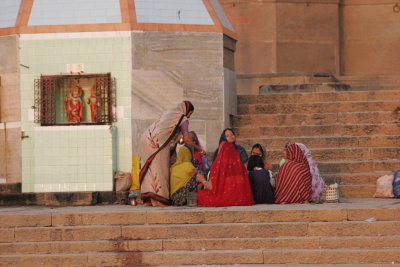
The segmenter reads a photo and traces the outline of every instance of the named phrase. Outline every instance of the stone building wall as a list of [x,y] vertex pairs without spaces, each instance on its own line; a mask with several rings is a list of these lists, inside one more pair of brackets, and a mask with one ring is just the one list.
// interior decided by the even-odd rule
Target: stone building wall
[[140,136],[146,127],[162,114],[164,110],[171,108],[183,100],[191,100],[195,107],[195,111],[190,120],[190,130],[196,131],[203,145],[210,151],[217,147],[220,133],[228,123],[230,109],[224,107],[232,107],[231,103],[228,103],[232,97],[224,98],[228,92],[235,95],[234,87],[226,85],[225,78],[232,82],[235,76],[230,74],[227,67],[224,72],[223,54],[224,52],[223,33],[190,33],[168,32],[132,32],[132,126],[133,154],[137,156]]
[[342,44],[342,73],[348,75],[398,75],[400,72],[400,55],[399,51],[400,43],[400,2],[393,0],[370,0],[366,1],[354,0],[345,0],[343,4],[341,12],[342,22],[342,35],[343,39]]
[[0,37],[0,182],[14,183],[21,182],[21,134],[20,111],[19,68],[18,35]]

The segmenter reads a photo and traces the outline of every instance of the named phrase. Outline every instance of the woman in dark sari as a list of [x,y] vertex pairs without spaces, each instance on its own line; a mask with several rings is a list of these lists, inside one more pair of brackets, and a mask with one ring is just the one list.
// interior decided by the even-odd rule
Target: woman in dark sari
[[256,204],[263,204],[265,203],[272,204],[275,202],[273,188],[271,184],[271,179],[269,171],[264,169],[264,162],[261,156],[256,155],[252,155],[249,159],[247,168],[249,171],[249,177],[251,186]]

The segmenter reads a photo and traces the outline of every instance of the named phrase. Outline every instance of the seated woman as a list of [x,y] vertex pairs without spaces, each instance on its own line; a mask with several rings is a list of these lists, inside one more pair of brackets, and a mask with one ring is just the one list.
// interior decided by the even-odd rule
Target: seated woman
[[247,171],[236,148],[234,143],[235,139],[232,130],[226,129],[223,133],[224,137],[220,143],[216,158],[211,167],[209,174],[211,184],[208,189],[202,190],[197,193],[197,200],[198,206],[209,207],[240,206],[255,205]]
[[290,143],[285,149],[285,153],[286,161],[280,168],[275,176],[275,203],[281,204],[296,203],[301,203],[311,201],[312,191],[312,180],[308,162],[301,148],[296,143]]
[[305,156],[307,159],[310,170],[310,171],[312,178],[312,200],[318,202],[323,200],[323,192],[325,185],[325,183],[321,175],[318,167],[316,162],[312,159],[311,152],[304,144],[300,143],[296,143],[300,148],[303,152]]
[[[245,150],[242,146],[236,144],[236,138],[235,134],[231,128],[226,128],[222,133],[220,137],[219,144],[220,144],[225,141],[229,142],[233,144],[237,152],[240,156],[240,159],[243,164],[247,164],[248,160],[248,156],[246,151]],[[213,162],[214,161],[215,161],[218,155],[219,151],[219,149],[217,149],[214,154]]]
[[264,161],[260,156],[256,155],[252,155],[249,159],[247,167],[249,174],[250,183],[252,190],[254,198],[256,204],[262,204],[267,203],[271,204],[275,203],[274,196],[273,188],[271,184],[271,179],[269,171],[264,169]]
[[256,143],[257,144],[254,144],[251,150],[250,155],[250,156],[255,155],[257,155],[261,157],[264,161],[264,167],[267,171],[268,170],[272,171],[272,164],[266,159],[266,155],[263,148],[260,144]]
[[187,194],[190,192],[195,192],[197,187],[197,181],[201,182],[205,188],[210,188],[210,185],[201,174],[197,175],[197,171],[192,162],[192,150],[189,146],[185,145],[179,149],[176,161],[172,166],[170,172],[170,192],[172,205],[179,206],[184,206],[187,202]]

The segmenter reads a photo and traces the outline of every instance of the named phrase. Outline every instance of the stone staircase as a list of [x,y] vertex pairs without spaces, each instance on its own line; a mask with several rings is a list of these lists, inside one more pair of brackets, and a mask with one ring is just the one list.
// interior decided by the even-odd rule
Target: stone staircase
[[153,208],[121,206],[67,207],[49,209],[48,207],[10,208],[0,208],[0,266],[141,266],[154,265],[158,266],[201,265],[224,265],[253,266],[264,264],[275,266],[325,266],[392,266],[400,263],[400,200],[370,200],[366,202],[343,203],[312,205],[260,205],[249,207],[207,208]]
[[[238,95],[238,115],[233,118],[232,123],[238,138],[237,142],[242,145],[249,151],[254,143],[260,143],[266,148],[268,159],[274,163],[279,162],[285,142],[302,142],[311,149],[313,157],[318,163],[322,175],[328,184],[336,182],[340,184],[341,196],[347,198],[359,198],[372,197],[376,187],[376,179],[382,175],[391,173],[400,168],[400,112],[393,111],[400,105],[400,90],[392,88],[388,90],[384,89],[372,90],[343,90],[338,91],[333,87],[320,84],[321,91],[308,90],[306,85],[297,90],[290,89],[256,95]],[[353,82],[358,81],[353,77]]]

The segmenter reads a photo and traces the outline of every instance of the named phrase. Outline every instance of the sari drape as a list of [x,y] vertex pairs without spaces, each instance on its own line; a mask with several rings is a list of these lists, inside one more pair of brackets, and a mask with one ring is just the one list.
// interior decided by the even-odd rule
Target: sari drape
[[144,132],[141,137],[139,151],[141,159],[141,170],[139,176],[141,187],[141,198],[145,201],[150,199],[154,199],[168,205],[170,192],[169,187],[169,156],[170,145],[178,141],[180,131],[179,127],[188,119],[186,118],[188,107],[186,101],[179,104],[175,109],[164,112],[161,117],[149,126]]
[[300,143],[296,143],[301,149],[307,159],[310,170],[310,171],[312,178],[312,200],[315,201],[322,201],[323,199],[323,192],[325,185],[325,183],[321,175],[318,167],[316,162],[312,159],[311,152],[304,144]]
[[234,144],[226,142],[221,142],[217,157],[211,167],[210,172],[210,180],[213,186],[212,190],[202,190],[197,193],[197,200],[198,206],[209,207],[240,206],[255,205],[249,181],[248,172],[240,160],[240,156],[236,150]]
[[180,148],[178,153],[176,162],[172,165],[171,169],[170,182],[170,195],[172,195],[179,189],[185,186],[187,182],[191,179],[193,170],[196,169],[192,163],[192,153],[186,145]]
[[275,176],[276,191],[275,192],[275,203],[300,203],[304,201],[311,201],[312,190],[311,187],[311,175],[307,159],[299,146],[293,143],[286,148],[286,152],[287,160],[280,168],[278,172]]

